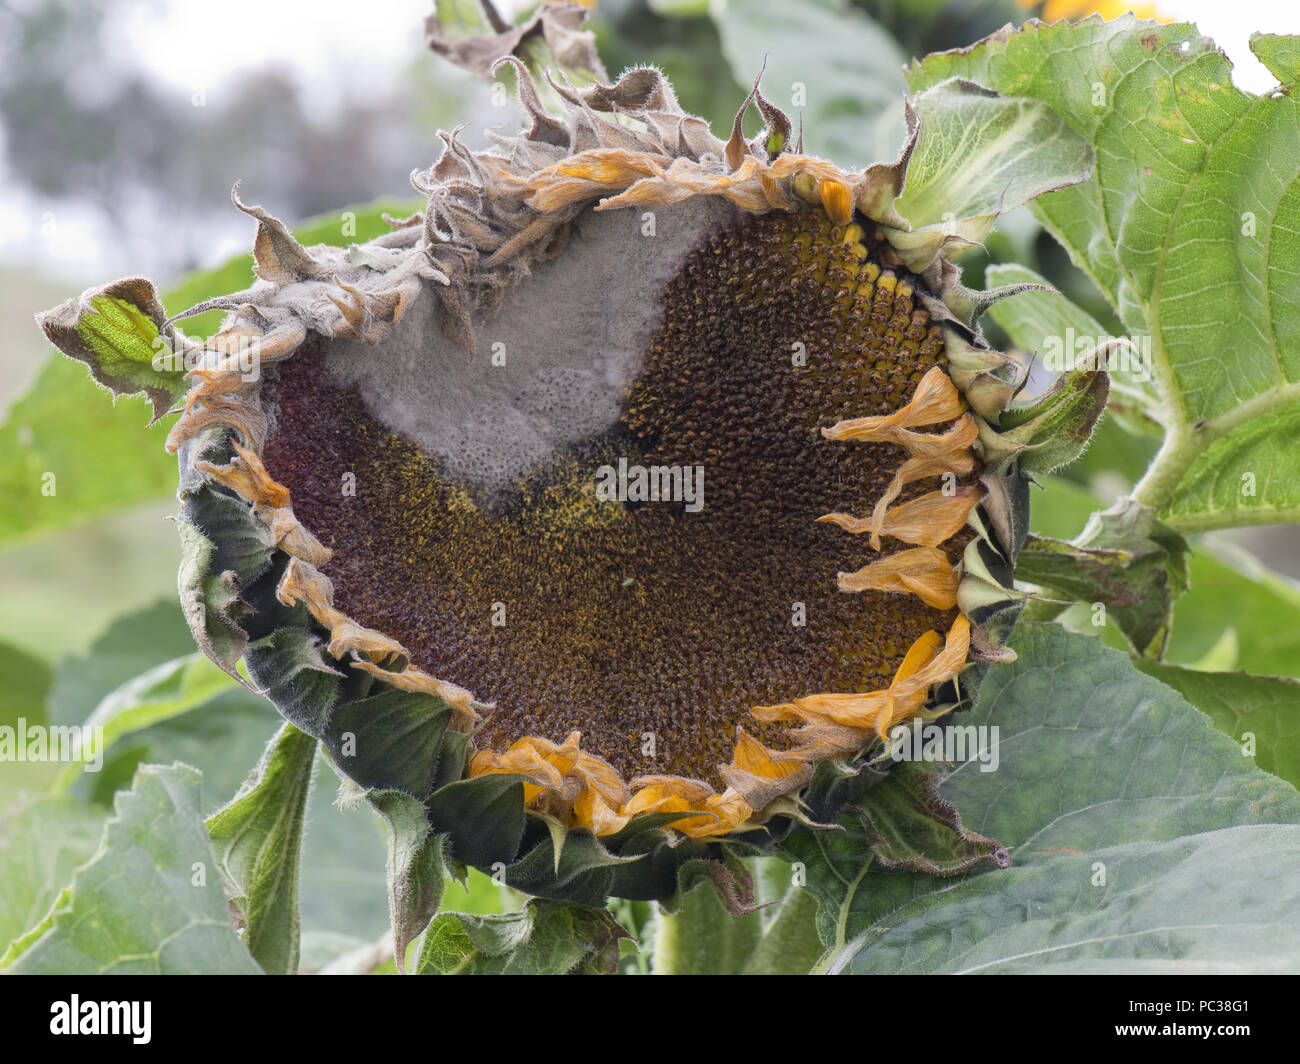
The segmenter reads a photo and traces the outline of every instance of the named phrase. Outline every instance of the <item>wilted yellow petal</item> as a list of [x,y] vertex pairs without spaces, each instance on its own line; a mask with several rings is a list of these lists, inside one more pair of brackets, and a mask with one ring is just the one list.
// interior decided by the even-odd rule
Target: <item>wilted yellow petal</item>
[[917,547],[890,555],[852,573],[839,573],[838,580],[839,589],[848,592],[872,590],[914,593],[932,608],[949,609],[957,604],[958,575],[956,569],[943,552],[933,547]]

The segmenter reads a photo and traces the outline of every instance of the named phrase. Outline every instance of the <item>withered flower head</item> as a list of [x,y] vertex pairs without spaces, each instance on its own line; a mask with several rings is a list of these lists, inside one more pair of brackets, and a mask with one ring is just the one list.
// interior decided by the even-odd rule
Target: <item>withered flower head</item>
[[[184,610],[203,649],[233,673],[237,661],[293,725],[322,739],[340,770],[363,788],[413,794],[462,862],[508,865],[512,882],[539,895],[669,897],[678,867],[720,837],[759,841],[805,815],[800,796],[818,770],[869,757],[894,725],[958,708],[968,695],[967,665],[1008,657],[1002,642],[1020,604],[1011,576],[1026,524],[1028,475],[1058,459],[1059,441],[1099,412],[1105,377],[1071,381],[1034,405],[1016,404],[1024,359],[988,348],[976,319],[995,294],[963,289],[949,256],[987,234],[999,208],[1085,175],[1083,156],[1054,184],[994,192],[991,210],[944,217],[943,189],[985,178],[963,172],[960,150],[898,211],[913,154],[954,149],[925,141],[927,117],[997,99],[973,84],[950,82],[908,108],[908,138],[899,160],[854,173],[803,153],[787,117],[754,87],[725,142],[680,108],[664,76],[648,67],[584,90],[552,83],[568,114],[546,113],[526,68],[513,59],[530,128],[477,154],[448,134],[440,161],[412,178],[428,205],[380,239],[346,249],[302,246],[263,208],[235,204],[258,220],[253,287],[195,308],[228,310],[223,330],[201,345],[172,327],[147,281],[129,280],[90,292],[43,319],[51,339],[120,391],[150,387],[103,339],[107,321],[136,322],[197,365],[169,443],[181,460]],[[746,142],[740,119],[755,101],[766,127]],[[575,859],[561,871],[557,831]]]

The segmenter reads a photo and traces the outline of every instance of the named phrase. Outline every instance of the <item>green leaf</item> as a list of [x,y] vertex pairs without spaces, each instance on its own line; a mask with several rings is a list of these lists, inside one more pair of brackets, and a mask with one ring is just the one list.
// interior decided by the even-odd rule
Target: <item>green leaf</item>
[[1161,510],[1163,520],[1175,527],[1190,531],[1254,524],[1300,522],[1300,402],[1276,409],[1262,408],[1244,422],[1208,440],[1185,466],[1174,497]]
[[[268,702],[227,678],[201,668],[177,667],[177,659],[192,660],[193,639],[174,600],[119,616],[86,654],[66,659],[58,665],[49,699],[51,724],[65,725],[82,724],[108,696],[119,696],[128,691],[155,695],[158,700],[125,705],[124,718],[109,726],[116,741],[106,752],[101,772],[83,774],[71,789],[74,795],[109,806],[118,787],[127,787],[141,762],[169,763],[177,759],[203,772],[205,812],[211,812],[231,799],[260,755],[266,739],[279,727],[280,719]],[[141,691],[143,675],[164,673],[154,691]],[[212,696],[202,700],[201,692],[211,680]]]
[[193,652],[194,641],[175,600],[154,602],[145,608],[118,615],[106,628],[85,653],[63,659],[56,666],[48,704],[51,723],[80,724],[94,711],[105,695],[159,664]]
[[[99,755],[106,751],[123,736],[156,723],[174,718],[208,702],[231,689],[236,682],[198,651],[152,668],[106,695],[82,726],[94,730],[96,745]],[[60,788],[68,788],[83,770],[83,765],[74,763],[67,766],[57,782]]]
[[1134,664],[1141,670],[1171,687],[1213,720],[1219,729],[1242,744],[1244,750],[1253,751],[1255,762],[1260,768],[1300,787],[1300,681],[1281,677],[1259,676],[1239,671],[1207,672],[1166,663],[1135,658]]
[[1300,933],[1292,915],[1300,901],[1300,795],[1287,783],[1258,769],[1239,747],[1168,687],[1136,671],[1125,656],[1051,624],[1020,627],[1012,641],[1019,660],[990,668],[962,724],[1000,729],[987,736],[999,756],[994,772],[975,759],[952,767],[940,788],[970,828],[1007,844],[1013,866],[951,880],[875,869],[861,818],[845,818],[843,832],[793,831],[784,847],[807,865],[808,885],[823,905],[818,925],[831,949],[824,965],[828,970],[862,972],[966,972],[1296,970]]
[[102,772],[84,775],[70,790],[70,795],[110,808],[116,791],[129,786],[139,764],[178,761],[199,769],[203,776],[203,812],[208,815],[228,803],[242,786],[250,769],[257,764],[268,736],[274,734],[281,721],[267,702],[242,688],[234,687],[178,716],[172,717],[126,736],[106,753]]
[[992,218],[1045,193],[1082,181],[1091,173],[1094,158],[1087,142],[1070,128],[1050,107],[1036,100],[999,95],[969,81],[953,79],[933,86],[920,95],[914,104],[920,121],[918,138],[907,167],[906,184],[894,207],[914,227],[956,225],[962,219],[989,218],[989,224],[976,239],[988,234]]
[[1293,36],[1266,34],[1255,32],[1250,39],[1251,50],[1277,78],[1281,85],[1290,85],[1300,81],[1300,38]]
[[723,52],[737,82],[748,87],[766,63],[763,80],[767,96],[789,113],[797,129],[802,121],[805,152],[835,159],[842,167],[861,166],[896,157],[905,133],[900,99],[905,88],[900,69],[906,58],[892,37],[861,12],[827,0],[813,0],[800,4],[774,4],[758,0],[713,0],[709,9],[721,37]]
[[506,884],[526,894],[541,896],[558,896],[577,903],[599,907],[614,890],[615,868],[642,860],[639,856],[620,857],[612,854],[589,832],[567,832],[559,822],[553,822],[551,831],[541,842],[508,867],[505,877]]
[[199,810],[200,774],[187,766],[141,766],[131,790],[119,794],[96,856],[78,871],[47,917],[0,958],[0,966],[16,974],[252,974],[260,971],[236,935]]
[[[383,822],[367,808],[347,809],[335,806],[336,776],[327,762],[308,800],[306,836],[301,859],[299,911],[304,936],[312,932],[345,931],[366,941],[377,939],[389,926],[389,906],[384,869],[386,846]],[[192,711],[133,734],[108,755],[103,772],[84,777],[93,785],[89,798],[110,807],[116,790],[128,786],[140,762],[167,763],[177,759],[203,771],[203,812],[208,815],[231,801],[262,754],[268,736],[274,735],[282,722],[269,703],[239,687]]]
[[775,880],[771,908],[739,913],[730,912],[715,883],[703,881],[681,894],[677,910],[670,914],[661,910],[653,926],[655,931],[651,966],[655,974],[704,975],[761,974],[807,974],[822,952],[816,933],[816,899],[796,883],[790,865],[783,861],[764,858],[759,867]]
[[[1166,443],[1134,495],[1178,531],[1300,520],[1300,244],[1300,145],[1295,136],[1300,98],[1286,91],[1256,98],[1233,87],[1228,59],[1186,23],[1163,26],[1125,16],[1111,22],[1031,24],[1016,32],[999,32],[971,49],[932,55],[909,70],[909,85],[918,90],[956,76],[970,78],[1004,94],[1041,99],[1094,146],[1099,164],[1091,181],[1035,201],[1034,212],[1101,289],[1136,338],[1149,337]],[[1288,87],[1294,79],[1295,38],[1254,38],[1252,45],[1263,52]]]
[[655,973],[681,975],[728,975],[741,973],[758,946],[762,936],[762,921],[759,912],[730,915],[713,883],[703,882],[681,894],[677,911],[671,914],[661,913],[658,920],[652,964]]
[[205,822],[222,870],[229,880],[228,893],[244,918],[244,942],[255,960],[270,974],[292,974],[297,971],[300,945],[299,871],[307,802],[318,741],[286,723],[268,744],[266,752],[239,795]]
[[[269,703],[230,681],[221,694],[189,711],[130,733],[107,752],[102,772],[82,774],[72,793],[109,806],[118,787],[128,787],[139,763],[183,761],[203,771],[204,813],[210,813],[230,800],[256,763],[266,740],[283,723]],[[333,804],[333,787],[321,787],[311,796],[310,823],[302,857],[301,916],[304,933],[342,928],[366,939],[376,938],[389,924],[389,909],[383,868],[385,851],[384,831],[378,818],[365,811],[338,809]],[[86,654],[60,663],[50,701],[52,722],[62,724],[82,723],[106,693],[193,647],[192,637],[174,601],[119,617]],[[13,764],[1,776],[7,783],[19,777]],[[60,766],[30,765],[43,770]]]
[[478,916],[462,913],[443,913],[433,921],[423,939],[416,974],[467,975],[504,974],[520,975],[613,973],[619,957],[619,941],[629,936],[607,910],[537,899],[529,901],[522,911],[498,916]]
[[103,832],[105,817],[98,809],[87,807],[67,798],[41,798],[8,810],[0,835],[0,946],[7,947],[15,939],[41,922],[52,906],[62,887],[71,882],[74,870],[94,855]]
[[1188,547],[1182,538],[1160,524],[1150,510],[1125,499],[1106,511],[1094,513],[1088,526],[1073,543],[1032,536],[1017,562],[1017,577],[1042,586],[1055,595],[1090,605],[1101,603],[1107,611],[1104,621],[1113,619],[1136,652],[1158,658],[1164,653],[1173,621],[1174,602],[1189,588]]
[[318,755],[317,783],[309,798],[307,832],[301,860],[300,912],[306,953],[306,935],[341,930],[365,940],[375,940],[391,926],[385,867],[387,850],[386,833],[382,819],[367,807],[343,808],[336,798],[336,771],[323,753]]
[[[939,794],[940,773],[932,767],[917,763],[907,763],[892,770],[884,784],[871,787],[856,804],[870,840],[875,862],[881,868],[923,872],[938,876],[957,875],[987,861],[1001,868],[1011,863],[1005,847],[996,840],[985,838],[966,829],[956,808]],[[920,745],[924,742],[924,732],[913,729],[909,739],[902,740]]]
[[1213,555],[1203,543],[1190,562],[1190,591],[1178,603],[1167,659],[1184,665],[1198,662],[1218,644],[1228,630],[1234,631],[1238,650],[1234,666],[1255,674],[1300,677],[1300,589],[1246,557],[1232,557],[1232,565],[1224,563],[1228,556],[1223,545],[1216,545]]
[[145,394],[152,406],[154,422],[162,418],[188,386],[175,356],[188,348],[187,340],[166,322],[166,314],[151,282],[141,278],[129,278],[85,292],[79,299],[71,299],[36,318],[48,338],[69,357],[86,363],[95,381],[118,395]]
[[0,723],[13,725],[20,716],[30,723],[45,723],[45,698],[52,682],[52,671],[47,663],[22,649],[0,642],[0,676],[4,676],[4,683],[0,690]]
[[[1043,286],[992,304],[987,312],[1021,350],[1039,355],[1049,370],[1059,372],[1109,341],[1117,339],[1089,314],[1060,292],[1051,290],[1048,280],[1032,270],[1016,264],[993,264],[985,272],[985,283],[991,287],[1030,285]],[[1151,425],[1157,400],[1151,383],[1149,366],[1144,367],[1141,350],[1122,349],[1116,351],[1104,362],[1110,377],[1110,400],[1107,408],[1127,415],[1143,424]]]
[[761,937],[745,963],[743,974],[808,974],[822,953],[816,930],[817,901],[811,893],[799,886],[791,886],[779,904],[773,916],[764,929]]
[[[1164,658],[1172,662],[1194,666],[1227,640],[1237,649],[1229,667],[1264,675],[1300,676],[1300,588],[1266,569],[1243,551],[1230,551],[1228,543],[1197,541],[1187,556],[1188,591],[1175,602],[1174,622]],[[1035,494],[1032,510],[1033,532],[1050,536],[1067,536],[1080,527],[1099,503],[1093,493],[1058,476],[1043,479],[1045,491]],[[1034,565],[1026,550],[1017,565]],[[1102,633],[1119,629],[1109,624]],[[1082,623],[1092,627],[1086,614]],[[1021,573],[1029,580],[1027,567]],[[1041,604],[1030,602],[1029,610]]]
[[423,806],[414,798],[400,791],[372,792],[368,797],[371,804],[382,816],[389,829],[388,874],[390,909],[394,943],[394,954],[399,972],[404,972],[407,947],[426,927],[438,909],[448,873],[444,861],[444,837],[431,831]]
[[149,421],[148,404],[140,399],[119,399],[116,403],[89,379],[84,367],[59,356],[47,362],[29,391],[13,402],[0,435],[0,543],[80,522],[95,514],[150,499],[164,498],[175,491],[176,463],[165,451],[166,424],[143,428]]
[[[52,673],[47,663],[19,648],[0,642],[0,719],[0,726],[13,727],[46,725],[45,697],[52,681]],[[46,786],[55,768],[48,762],[9,762],[0,773],[0,810],[5,809],[26,790],[40,790]]]
[[523,783],[519,777],[507,774],[492,774],[449,783],[433,793],[425,806],[431,822],[439,832],[450,836],[452,843],[452,857],[463,864],[486,868],[499,862],[505,864],[513,860],[519,849],[525,828]]
[[387,685],[378,685],[378,693],[339,705],[330,716],[325,740],[335,763],[346,766],[349,776],[362,786],[389,786],[424,799],[431,788],[431,766],[435,764],[451,714],[450,707],[421,693],[405,692]]

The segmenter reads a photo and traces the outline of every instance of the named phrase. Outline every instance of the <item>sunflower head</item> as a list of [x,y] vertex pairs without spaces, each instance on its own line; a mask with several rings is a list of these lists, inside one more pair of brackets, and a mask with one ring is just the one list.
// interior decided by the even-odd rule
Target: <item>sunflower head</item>
[[[235,675],[237,662],[290,723],[321,740],[341,774],[366,793],[408,795],[456,862],[504,869],[506,881],[532,894],[597,903],[609,895],[667,900],[725,846],[766,844],[791,826],[833,816],[825,781],[857,771],[898,723],[945,714],[967,701],[971,666],[1008,658],[1003,641],[1021,603],[1012,572],[1025,532],[1029,477],[1077,451],[1105,401],[1105,375],[1083,371],[1032,403],[1018,402],[1026,359],[986,344],[977,317],[995,297],[962,287],[952,256],[984,238],[1000,210],[1087,174],[1081,141],[1044,176],[976,169],[987,154],[950,133],[1026,123],[1026,108],[965,82],[949,82],[906,106],[908,137],[898,160],[851,172],[804,153],[788,118],[754,86],[725,141],[680,108],[662,73],[646,67],[582,90],[551,83],[564,114],[544,111],[526,67],[515,64],[527,129],[477,153],[446,133],[440,160],[413,179],[427,206],[368,245],[303,248],[275,216],[233,198],[257,223],[253,287],[193,309],[226,309],[223,329],[206,342],[185,338],[141,279],[95,289],[43,318],[50,339],[120,390],[141,390],[143,377],[121,370],[125,332],[193,365],[170,445],[180,459],[183,606],[200,646]],[[740,121],[753,103],[765,128],[747,141]]]

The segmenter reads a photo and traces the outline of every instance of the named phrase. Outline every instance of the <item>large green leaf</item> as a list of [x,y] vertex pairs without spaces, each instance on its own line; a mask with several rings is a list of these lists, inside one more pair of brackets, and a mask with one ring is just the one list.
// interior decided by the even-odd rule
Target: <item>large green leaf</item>
[[1163,26],[1126,16],[1111,22],[1034,24],[1014,33],[1001,32],[970,49],[931,56],[909,70],[909,85],[918,90],[955,76],[967,77],[1007,95],[1033,97],[1046,103],[1097,149],[1097,171],[1089,182],[1035,201],[1034,211],[1108,297],[1135,338],[1149,337],[1166,441],[1157,460],[1135,492],[1173,528],[1183,531],[1300,519],[1300,240],[1300,144],[1295,135],[1300,97],[1286,90],[1297,80],[1294,38],[1258,38],[1252,43],[1285,90],[1256,98],[1234,87],[1227,58],[1188,24]]
[[99,809],[85,806],[65,797],[32,800],[19,809],[9,810],[0,829],[0,946],[7,948],[12,941],[41,922],[49,911],[61,889],[72,880],[73,871],[95,853],[103,832],[105,816]]
[[1222,731],[1242,744],[1243,752],[1253,757],[1260,768],[1300,786],[1300,680],[1256,675],[1238,671],[1210,672],[1144,659],[1134,659],[1138,668],[1171,687],[1211,718]]
[[[177,760],[200,769],[203,775],[203,812],[210,815],[231,800],[256,764],[266,742],[282,722],[268,701],[233,685],[229,691],[185,713],[129,734],[107,752],[102,772],[85,775],[72,792],[109,806],[117,789],[128,787],[140,763],[168,763]],[[321,786],[313,787],[309,800],[306,836],[302,851],[299,904],[303,934],[344,931],[368,940],[378,937],[390,923],[384,871],[385,847],[383,826],[370,809],[344,809],[334,805],[338,784],[333,768],[325,763],[316,769]]]
[[[85,367],[60,357],[49,361],[28,393],[14,401],[0,436],[0,545],[48,529],[76,524],[101,513],[176,492],[176,462],[162,447],[171,419],[145,430],[150,418],[148,403],[139,398],[120,398],[116,402],[90,379]],[[391,230],[381,215],[410,213],[411,203],[391,199],[309,219],[294,231],[301,243],[340,245],[368,240]],[[239,255],[221,267],[192,274],[163,295],[163,303],[171,314],[213,297],[246,288],[253,280],[251,255]],[[134,386],[177,390],[165,381],[155,382],[148,362],[141,361],[143,348],[126,342],[135,334],[124,327],[116,331],[120,344],[114,348],[96,334],[95,341],[111,358],[113,379]],[[221,312],[209,312],[183,322],[189,336],[206,336],[218,328]],[[52,493],[45,475],[53,473]],[[138,323],[142,331],[157,323]]]
[[[232,799],[282,721],[269,702],[228,680],[226,687],[211,700],[125,735],[107,751],[102,772],[79,779],[72,792],[110,806],[119,787],[129,787],[139,763],[181,761],[203,772],[203,813],[211,813]],[[329,767],[321,785],[310,796],[309,827],[302,856],[301,916],[304,933],[344,930],[367,939],[376,938],[389,924],[384,872],[384,832],[379,820],[367,809],[343,810],[333,804],[338,781]],[[107,693],[129,687],[135,678],[192,649],[193,638],[176,603],[166,602],[118,618],[86,654],[65,660],[58,666],[50,699],[51,722],[77,725],[86,719]]]
[[141,767],[131,790],[119,794],[96,856],[77,872],[46,918],[13,946],[0,963],[16,974],[254,974],[260,971],[235,933],[199,807],[200,777],[197,771],[182,765]]
[[203,775],[203,811],[206,815],[222,807],[239,791],[252,767],[256,764],[268,737],[274,734],[281,720],[267,701],[233,685],[224,693],[185,712],[126,735],[106,752],[102,772],[85,775],[72,786],[71,795],[109,807],[116,791],[129,786],[139,764],[182,762],[200,770]]
[[786,847],[807,864],[808,884],[824,906],[819,923],[829,945],[828,970],[862,972],[958,972],[1300,970],[1300,930],[1293,917],[1300,900],[1300,795],[1289,784],[1264,772],[1170,688],[1136,671],[1125,656],[1051,624],[1020,628],[1013,640],[1019,660],[989,669],[973,707],[958,723],[996,728],[997,770],[973,760],[953,766],[940,789],[970,829],[1001,840],[1010,850],[1013,865],[955,879],[883,872],[873,867],[862,819],[846,818],[843,832],[794,832]]
[[[101,754],[127,734],[186,713],[232,689],[236,681],[197,651],[154,667],[107,694],[86,720],[83,727],[94,729]],[[65,788],[71,785],[82,771],[82,765],[72,763],[63,771],[58,784]]]
[[893,208],[914,227],[942,224],[955,225],[960,219],[992,218],[1045,193],[1085,179],[1092,169],[1093,159],[1089,145],[1047,106],[1035,99],[1002,97],[965,80],[950,80],[925,91],[915,103],[920,121],[918,137],[907,167],[905,186]]
[[763,69],[763,91],[777,106],[789,112],[798,129],[801,121],[805,151],[834,159],[841,167],[860,166],[895,158],[904,135],[901,99],[904,88],[901,66],[907,59],[893,39],[866,15],[828,0],[812,0],[799,4],[774,4],[758,0],[712,0],[709,11],[718,27],[724,52],[736,81],[748,86]]
[[59,783],[86,789],[92,798],[109,804],[117,787],[129,785],[137,765],[144,760],[182,760],[204,771],[206,799],[216,806],[232,797],[278,718],[267,702],[246,690],[192,648],[193,640],[175,603],[160,603],[118,618],[86,654],[66,659],[57,667],[49,700],[51,724],[101,727],[105,754],[102,773],[87,776],[77,764],[66,767]]
[[268,745],[265,754],[243,788],[229,804],[207,819],[208,832],[231,888],[228,892],[243,916],[246,947],[263,969],[272,974],[296,974],[300,949],[299,870],[308,797],[318,740],[285,723]]
[[0,436],[0,544],[34,533],[73,524],[96,513],[175,492],[176,461],[166,454],[163,446],[167,431],[165,423],[145,429],[150,419],[147,401],[134,397],[115,402],[87,376],[85,367],[60,356],[47,362],[30,391],[13,402]]
[[194,650],[194,641],[178,604],[173,601],[157,601],[140,610],[134,610],[117,616],[85,653],[65,658],[55,668],[48,704],[51,724],[80,724],[92,713],[105,695],[159,664],[182,656]]

